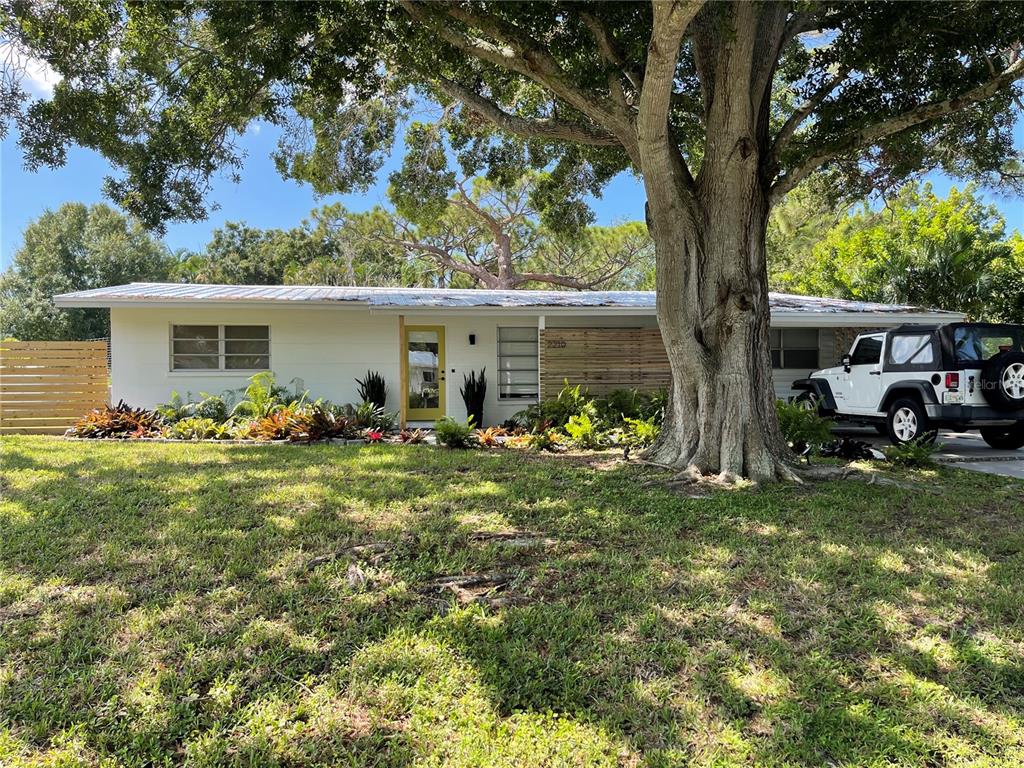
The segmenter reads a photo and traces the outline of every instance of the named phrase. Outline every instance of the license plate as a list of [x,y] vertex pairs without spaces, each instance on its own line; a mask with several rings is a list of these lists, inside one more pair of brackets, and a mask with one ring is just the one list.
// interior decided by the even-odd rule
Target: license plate
[[947,391],[943,393],[943,402],[947,404],[959,404],[963,403],[963,393],[959,391]]

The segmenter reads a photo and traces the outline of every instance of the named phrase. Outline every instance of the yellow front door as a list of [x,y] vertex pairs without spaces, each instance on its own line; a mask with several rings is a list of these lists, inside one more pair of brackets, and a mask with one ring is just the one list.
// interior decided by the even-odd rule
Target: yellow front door
[[404,330],[403,349],[404,361],[404,394],[406,405],[406,419],[412,421],[434,421],[445,415],[445,343],[443,326],[417,326],[405,325]]

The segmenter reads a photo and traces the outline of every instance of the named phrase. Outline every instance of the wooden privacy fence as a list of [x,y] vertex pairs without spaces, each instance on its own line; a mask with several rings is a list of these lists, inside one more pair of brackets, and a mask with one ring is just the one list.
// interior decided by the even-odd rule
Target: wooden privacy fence
[[657,328],[547,328],[540,332],[540,345],[541,395],[543,399],[555,398],[567,379],[571,385],[581,384],[593,394],[603,394],[618,389],[656,390],[669,387],[670,381],[670,368],[660,332]]
[[107,401],[109,394],[109,378],[106,342],[64,342],[0,341],[0,433],[61,434],[83,414]]

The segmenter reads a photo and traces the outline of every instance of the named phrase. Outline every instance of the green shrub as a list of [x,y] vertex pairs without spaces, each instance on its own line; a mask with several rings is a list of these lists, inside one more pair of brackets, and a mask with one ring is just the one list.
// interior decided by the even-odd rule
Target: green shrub
[[166,428],[164,435],[169,438],[186,440],[221,439],[230,439],[234,437],[234,425],[229,423],[219,423],[213,419],[197,416],[191,416],[179,420]]
[[472,436],[473,430],[470,424],[459,422],[449,417],[444,417],[435,423],[435,433],[438,442],[451,448],[468,448],[473,444]]
[[922,468],[934,466],[935,462],[933,455],[939,448],[933,435],[919,437],[915,440],[897,445],[888,446],[882,449],[887,460],[897,466]]
[[563,386],[556,399],[543,401],[515,414],[507,423],[512,427],[523,427],[532,432],[542,432],[552,428],[563,428],[571,417],[585,414],[596,419],[597,413],[593,401],[580,385],[570,386],[566,379]]
[[191,399],[191,393],[187,393],[184,400],[177,391],[172,391],[170,401],[157,406],[156,410],[161,416],[165,423],[172,424],[182,420],[195,417],[208,419],[221,424],[229,421],[231,409],[228,404],[231,399],[231,393],[219,396],[201,392],[200,401],[196,402]]
[[806,453],[808,449],[816,451],[821,445],[832,440],[831,421],[820,416],[816,411],[797,404],[776,400],[776,410],[780,428],[783,438],[791,449],[799,454]]
[[653,444],[660,433],[660,423],[656,423],[653,417],[644,419],[626,418],[622,430],[622,442],[627,445],[638,448],[645,448]]
[[565,432],[575,446],[584,449],[593,449],[600,448],[602,444],[602,434],[597,425],[596,420],[591,418],[587,413],[570,416],[564,428]]
[[626,418],[652,420],[659,425],[662,421],[668,394],[663,390],[643,392],[634,388],[615,390],[595,400],[594,405],[601,420],[609,427],[621,426]]

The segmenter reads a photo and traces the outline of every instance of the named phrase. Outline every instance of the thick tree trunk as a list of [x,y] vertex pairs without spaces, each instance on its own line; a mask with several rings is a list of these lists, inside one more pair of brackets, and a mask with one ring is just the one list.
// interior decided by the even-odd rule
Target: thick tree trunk
[[764,247],[767,207],[763,193],[754,185],[745,189],[725,188],[702,194],[695,221],[683,217],[652,226],[658,257],[658,319],[673,375],[670,404],[659,440],[648,454],[651,459],[676,467],[692,476],[715,475],[728,482],[743,477],[756,481],[792,478],[775,416],[769,344],[769,315]]
[[769,311],[764,240],[769,209],[768,184],[760,168],[768,143],[768,96],[773,58],[763,54],[777,49],[785,18],[785,8],[749,3],[727,7],[707,6],[694,23],[695,60],[704,93],[706,138],[698,178],[692,178],[662,116],[665,96],[675,72],[676,38],[670,47],[655,39],[649,50],[648,74],[659,73],[660,80],[650,79],[650,99],[641,99],[641,113],[647,107],[650,115],[638,123],[638,148],[648,201],[648,224],[657,250],[658,319],[670,364],[673,382],[668,411],[659,439],[648,453],[648,458],[676,467],[690,477],[714,475],[728,482],[742,477],[755,481],[793,478],[775,414],[769,343]]

